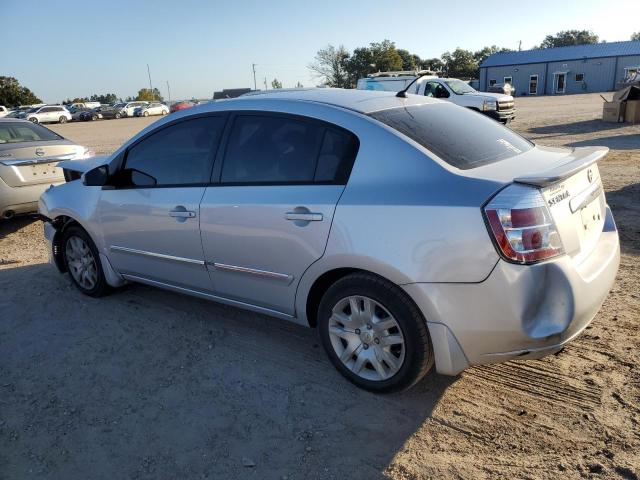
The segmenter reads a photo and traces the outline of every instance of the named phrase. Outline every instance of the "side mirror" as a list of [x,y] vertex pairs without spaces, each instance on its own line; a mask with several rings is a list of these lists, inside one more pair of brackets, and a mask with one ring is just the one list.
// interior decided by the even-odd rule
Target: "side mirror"
[[103,186],[106,184],[109,177],[108,165],[103,165],[92,169],[86,172],[82,177],[83,185],[88,186]]

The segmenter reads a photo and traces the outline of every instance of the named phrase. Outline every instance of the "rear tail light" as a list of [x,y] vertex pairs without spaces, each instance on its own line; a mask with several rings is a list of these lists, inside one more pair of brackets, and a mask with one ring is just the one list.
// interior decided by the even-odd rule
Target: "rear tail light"
[[549,210],[540,191],[534,188],[516,184],[512,184],[498,193],[484,208],[484,212],[489,229],[502,256],[511,262],[525,264],[533,263],[563,254],[564,250],[561,240]]

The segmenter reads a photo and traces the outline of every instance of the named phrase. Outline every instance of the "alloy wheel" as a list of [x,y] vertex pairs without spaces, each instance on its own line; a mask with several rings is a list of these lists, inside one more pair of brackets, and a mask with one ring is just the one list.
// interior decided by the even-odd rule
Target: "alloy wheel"
[[377,381],[387,380],[396,374],[403,365],[405,357],[405,343],[403,334],[398,323],[386,308],[376,301],[370,298],[362,296],[349,296],[337,302],[333,309],[328,325],[331,344],[337,356],[344,365],[355,374],[368,380]]
[[68,238],[65,248],[65,252],[69,271],[76,282],[85,290],[91,290],[96,286],[98,279],[97,267],[95,258],[89,246],[83,239],[78,236],[73,235]]

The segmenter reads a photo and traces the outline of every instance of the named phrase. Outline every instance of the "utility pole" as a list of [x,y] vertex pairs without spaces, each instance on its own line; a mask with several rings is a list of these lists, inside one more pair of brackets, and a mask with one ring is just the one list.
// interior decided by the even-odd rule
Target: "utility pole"
[[267,84],[267,80],[265,76],[264,78],[264,82],[265,90],[268,90]]
[[155,100],[155,98],[153,90],[151,78],[149,64],[147,64],[148,75],[149,79],[150,90],[152,95],[153,100]]
[[167,79],[166,84],[167,82],[168,96],[168,101],[170,104],[171,100],[171,97],[169,81]]
[[521,51],[521,46],[522,42],[520,39],[519,44],[518,51]]
[[257,90],[256,75],[256,69],[255,71],[256,64],[254,63],[252,63],[253,74],[254,80],[254,90]]

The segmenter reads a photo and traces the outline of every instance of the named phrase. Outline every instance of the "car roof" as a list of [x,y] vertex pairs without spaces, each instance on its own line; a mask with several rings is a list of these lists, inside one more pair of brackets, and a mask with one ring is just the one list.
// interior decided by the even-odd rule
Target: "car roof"
[[0,117],[0,123],[13,123],[11,122],[32,123],[27,120],[23,119],[13,118]]
[[320,103],[344,108],[365,114],[377,111],[401,107],[438,103],[443,101],[428,97],[408,94],[406,98],[397,97],[395,92],[350,89],[328,88],[310,88],[306,89],[282,89],[266,91],[253,92],[234,99],[222,100],[218,102],[229,102],[258,100],[289,100]]

